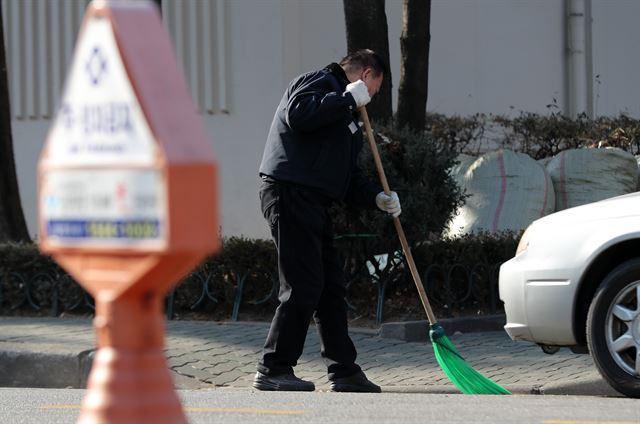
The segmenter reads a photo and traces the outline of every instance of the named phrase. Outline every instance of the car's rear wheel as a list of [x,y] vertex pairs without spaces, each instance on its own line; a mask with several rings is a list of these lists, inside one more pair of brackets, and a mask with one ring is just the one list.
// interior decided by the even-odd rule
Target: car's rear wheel
[[614,269],[603,281],[597,291],[591,304],[587,318],[587,340],[590,352],[598,369],[607,382],[617,391],[630,397],[640,397],[640,259],[635,259],[626,262]]

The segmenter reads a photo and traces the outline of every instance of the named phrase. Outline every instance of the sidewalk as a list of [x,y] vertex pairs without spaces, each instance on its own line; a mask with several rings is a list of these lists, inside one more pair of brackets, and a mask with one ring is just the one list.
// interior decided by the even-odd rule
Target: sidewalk
[[[85,385],[93,354],[93,329],[90,320],[50,318],[0,318],[0,386],[45,387],[81,387]],[[523,342],[515,343],[502,331],[449,334],[451,340],[474,368],[515,393],[595,395],[618,396],[603,380],[588,355],[576,355],[565,349],[554,355],[546,355],[535,345]],[[166,354],[178,388],[229,387],[249,388],[268,328],[266,323],[223,323],[192,321],[169,321]],[[352,337],[359,354],[358,361],[370,379],[382,386],[384,391],[431,393],[457,393],[437,364],[429,342],[407,342],[381,338],[372,330],[352,329]],[[319,340],[313,325],[309,333],[304,353],[295,371],[299,377],[314,381],[319,390],[328,390],[324,365],[319,354]]]

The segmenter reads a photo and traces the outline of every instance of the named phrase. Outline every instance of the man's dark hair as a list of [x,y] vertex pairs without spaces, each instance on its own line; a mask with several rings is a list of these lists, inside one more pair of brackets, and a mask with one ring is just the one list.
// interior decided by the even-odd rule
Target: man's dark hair
[[376,77],[386,72],[386,65],[382,58],[372,50],[368,49],[362,49],[351,53],[344,57],[339,63],[347,73],[360,69],[372,68],[375,76]]

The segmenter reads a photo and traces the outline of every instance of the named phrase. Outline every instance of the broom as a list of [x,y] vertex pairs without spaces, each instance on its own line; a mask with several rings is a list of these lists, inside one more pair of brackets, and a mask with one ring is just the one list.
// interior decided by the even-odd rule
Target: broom
[[[423,285],[414,262],[403,228],[398,217],[394,217],[393,221],[401,243],[404,254],[430,324],[430,337],[438,363],[448,377],[459,390],[466,394],[510,394],[510,392],[491,380],[483,376],[469,365],[460,354],[446,335],[442,326],[438,323],[431,307]],[[385,193],[389,196],[390,190],[374,138],[367,112],[365,107],[361,107],[360,112],[378,173]]]

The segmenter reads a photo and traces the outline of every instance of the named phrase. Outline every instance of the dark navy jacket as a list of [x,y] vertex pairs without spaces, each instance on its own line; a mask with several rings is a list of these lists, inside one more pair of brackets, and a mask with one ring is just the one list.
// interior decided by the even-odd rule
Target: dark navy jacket
[[321,70],[307,73],[293,80],[286,90],[275,114],[267,140],[259,172],[276,180],[304,186],[313,189],[335,200],[343,200],[359,206],[375,208],[375,195],[381,191],[380,187],[364,177],[357,164],[357,158],[363,144],[363,133],[358,123],[357,106],[350,93],[343,94],[346,86],[349,82],[342,68],[334,63]]

